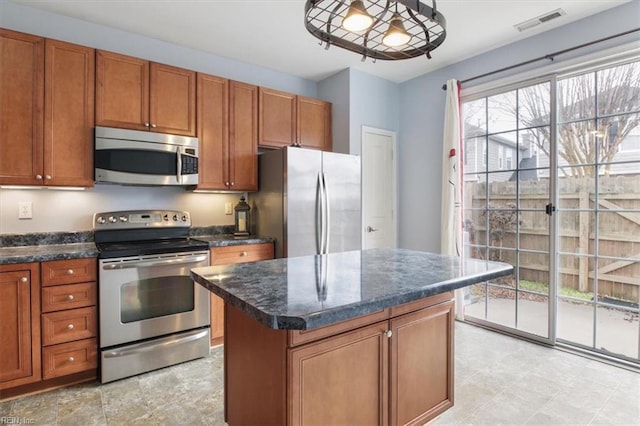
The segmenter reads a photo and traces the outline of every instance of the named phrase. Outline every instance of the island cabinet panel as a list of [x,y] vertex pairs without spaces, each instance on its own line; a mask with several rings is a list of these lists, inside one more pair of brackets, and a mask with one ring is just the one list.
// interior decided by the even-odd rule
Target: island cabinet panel
[[449,301],[415,312],[391,319],[390,328],[392,333],[390,349],[390,373],[391,380],[390,423],[396,425],[412,424],[421,425],[453,406],[453,327],[454,321],[453,302]]
[[99,50],[96,54],[96,102],[95,123],[100,126],[124,128],[192,136],[196,135],[196,72],[167,65],[150,62],[137,58]]
[[237,308],[225,304],[225,417],[230,426],[240,424],[285,424],[289,425],[318,424],[416,425],[426,423],[453,405],[453,293],[449,292],[308,331],[270,329],[254,320]]
[[43,116],[44,94],[44,39],[36,36],[0,29],[0,151],[0,184],[15,184],[19,185],[42,184],[43,168]]
[[0,390],[23,385],[39,381],[41,377],[40,336],[40,308],[39,267],[37,263],[28,264],[0,265]]
[[288,425],[305,425],[309,424],[328,425],[346,424],[351,425],[386,425],[388,421],[387,409],[388,405],[388,339],[385,333],[388,325],[385,321],[289,350],[288,355],[288,377],[289,406]]
[[[243,263],[256,261],[274,259],[274,247],[273,243],[261,243],[259,244],[245,244],[223,247],[215,247],[210,250],[211,266],[219,265]],[[223,343],[224,329],[224,301],[219,297],[212,293],[210,302],[211,318],[211,346],[218,345]]]

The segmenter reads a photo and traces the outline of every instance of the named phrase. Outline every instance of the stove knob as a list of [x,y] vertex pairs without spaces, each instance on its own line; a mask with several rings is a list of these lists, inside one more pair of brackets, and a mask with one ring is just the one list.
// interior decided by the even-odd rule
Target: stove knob
[[178,221],[178,216],[177,215],[173,215],[173,221]]
[[168,221],[169,219],[169,218],[168,214],[164,214],[163,219],[164,221]]
[[97,218],[96,221],[99,224],[104,224],[106,223],[106,219],[103,217],[101,216]]
[[120,216],[119,219],[122,222],[127,222],[128,220],[127,216]]
[[110,216],[108,219],[109,222],[112,223],[116,223],[117,221],[117,220],[114,216]]
[[185,215],[184,214],[181,218],[182,222],[186,222],[187,220],[187,216]]

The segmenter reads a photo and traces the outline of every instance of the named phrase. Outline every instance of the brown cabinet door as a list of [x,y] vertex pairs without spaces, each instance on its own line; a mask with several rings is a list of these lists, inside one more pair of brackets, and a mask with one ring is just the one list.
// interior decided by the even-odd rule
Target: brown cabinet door
[[229,169],[230,189],[245,191],[256,191],[258,187],[258,87],[240,82],[230,81],[230,110],[229,159]]
[[288,387],[289,401],[288,424],[292,425],[315,424],[384,425],[388,424],[388,350],[389,340],[385,333],[388,325],[387,320],[354,331],[288,350]]
[[453,302],[449,301],[390,320],[392,334],[390,350],[390,423],[395,425],[414,424],[424,424],[453,405],[453,333],[454,321]]
[[40,328],[39,323],[40,307],[38,272],[38,267],[36,263],[18,265],[0,265],[0,389],[9,388],[40,380]]
[[96,83],[95,124],[100,126],[126,128],[137,130],[147,130],[149,126],[149,62],[138,58],[97,50],[96,55]]
[[292,94],[260,87],[259,92],[259,146],[278,148],[295,144],[296,140],[296,96]]
[[150,63],[150,131],[191,136],[196,135],[196,72],[163,64]]
[[199,157],[198,161],[199,175],[198,189],[219,190],[224,190],[228,189],[227,183],[229,179],[228,125],[229,109],[229,80],[204,74],[198,73],[197,78],[197,134],[199,142]]
[[46,40],[45,71],[44,160],[44,181],[46,185],[91,187],[93,183],[93,148],[95,68],[95,53],[94,49],[53,40]]
[[332,150],[331,119],[331,104],[317,99],[297,96],[297,141],[300,146],[328,151]]
[[0,29],[0,153],[0,184],[18,185],[43,184],[43,143],[44,63],[44,38]]
[[[260,244],[244,244],[235,246],[219,247],[215,247],[210,250],[211,254],[211,266],[219,265],[241,263],[263,260],[274,259],[274,247],[273,243],[262,243]],[[217,345],[223,343],[224,329],[224,301],[216,295],[211,294],[211,306],[210,310],[211,320],[211,345]]]

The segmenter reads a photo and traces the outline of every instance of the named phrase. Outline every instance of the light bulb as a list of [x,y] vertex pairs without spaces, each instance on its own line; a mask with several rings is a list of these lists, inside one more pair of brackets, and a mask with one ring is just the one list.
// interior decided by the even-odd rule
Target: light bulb
[[347,30],[353,32],[359,32],[363,31],[371,26],[373,22],[373,18],[368,14],[361,0],[353,0],[345,17],[342,22],[342,26]]
[[383,44],[389,47],[396,47],[401,46],[407,44],[411,40],[411,36],[407,33],[402,22],[402,18],[398,12],[395,12],[392,17],[390,21],[389,27],[385,35],[382,40]]

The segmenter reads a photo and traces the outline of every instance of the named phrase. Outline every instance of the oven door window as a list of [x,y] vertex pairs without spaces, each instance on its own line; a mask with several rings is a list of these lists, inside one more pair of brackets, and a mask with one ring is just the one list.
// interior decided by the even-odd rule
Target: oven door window
[[162,277],[150,278],[124,284],[120,287],[121,310],[120,314],[122,323],[130,323],[170,315],[194,311],[194,284],[189,276],[164,276]]
[[129,149],[103,149],[95,151],[95,167],[101,169],[119,172],[137,174],[150,175],[173,176],[177,175],[177,155],[175,151],[162,151]]

